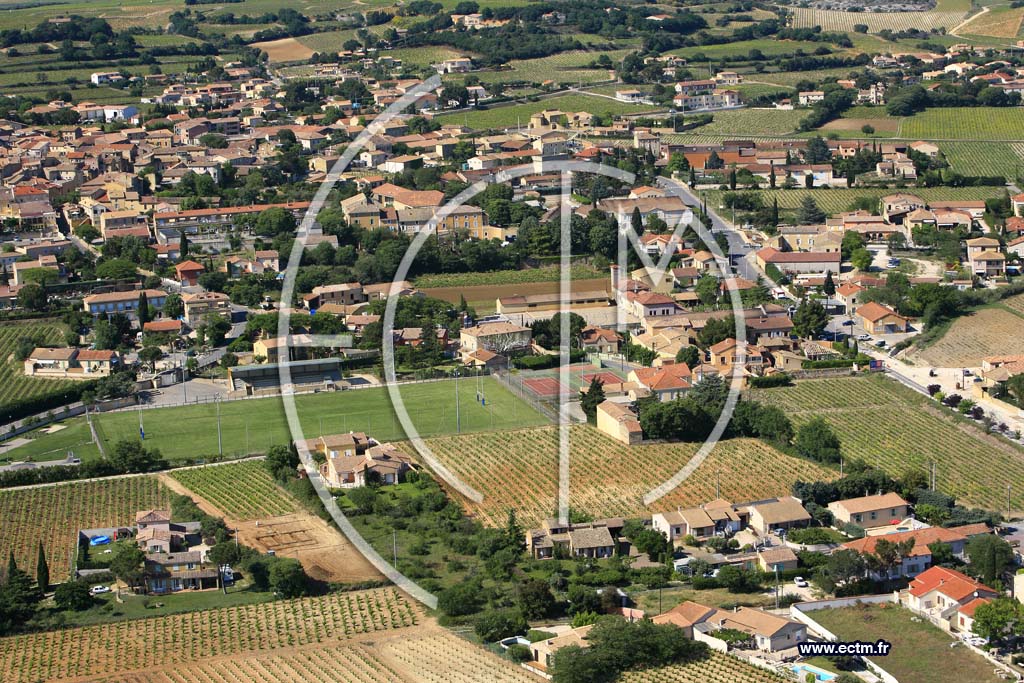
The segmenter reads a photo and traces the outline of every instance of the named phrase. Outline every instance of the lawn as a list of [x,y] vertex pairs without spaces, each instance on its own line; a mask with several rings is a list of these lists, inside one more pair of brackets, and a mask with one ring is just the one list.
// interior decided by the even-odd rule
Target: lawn
[[[418,289],[444,287],[461,287],[485,285],[500,285],[559,281],[561,277],[561,269],[556,267],[534,268],[536,269],[494,271],[483,273],[465,273],[426,275],[416,279],[415,285]],[[604,271],[584,265],[576,265],[571,268],[570,275],[573,280],[601,278],[605,275]]]
[[902,683],[960,683],[965,680],[974,683],[987,683],[1001,680],[993,674],[993,665],[980,656],[963,647],[950,647],[951,637],[932,624],[915,617],[909,610],[893,605],[862,605],[854,607],[813,611],[810,616],[845,641],[858,640],[872,642],[882,639],[892,644],[890,655],[873,660]]
[[[321,433],[364,431],[381,441],[405,439],[386,388],[376,387],[332,393],[308,394],[294,397],[305,437],[311,438]],[[178,463],[216,457],[218,452],[217,413],[212,403],[193,406],[142,410],[146,446],[158,448],[166,459]],[[223,402],[220,407],[223,451],[226,458],[265,452],[269,446],[291,442],[282,400],[277,397]],[[481,406],[476,397],[477,380],[470,379],[459,381],[461,430],[466,432],[527,427],[545,424],[545,418],[490,378],[483,378],[480,385],[486,394],[487,406]],[[401,388],[401,395],[418,430],[425,436],[456,433],[455,381],[447,380],[406,385]],[[108,448],[121,439],[137,439],[139,435],[139,411],[105,413],[96,418]],[[35,432],[32,453],[51,451],[50,439],[60,436]],[[23,446],[10,452],[11,459],[20,459]],[[66,421],[70,427],[82,419]]]
[[506,128],[527,124],[530,116],[537,112],[548,109],[557,109],[567,112],[586,111],[599,114],[634,114],[660,110],[656,107],[625,103],[603,97],[580,94],[571,94],[558,96],[510,106],[498,107],[488,110],[479,110],[441,115],[436,118],[443,123],[463,124],[478,130]]
[[[854,377],[798,381],[794,386],[753,392],[751,397],[783,408],[797,426],[819,416],[828,422],[839,437],[846,460],[860,459],[897,477],[914,470],[924,473],[935,463],[938,490],[957,498],[960,503],[996,510],[1006,507],[1006,482],[1024,480],[1024,449],[1001,437],[986,434],[972,422],[936,405],[933,401],[883,376],[858,376]],[[1024,493],[1015,487],[1011,499],[1012,509],[1023,509]]]

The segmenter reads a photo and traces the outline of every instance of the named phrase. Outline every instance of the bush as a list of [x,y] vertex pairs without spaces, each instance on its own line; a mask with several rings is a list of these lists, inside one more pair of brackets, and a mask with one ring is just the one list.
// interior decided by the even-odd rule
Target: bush
[[520,663],[532,660],[532,651],[528,646],[520,644],[513,644],[506,649],[506,656],[513,661]]
[[771,375],[763,376],[755,376],[748,378],[748,383],[751,388],[770,388],[788,386],[793,385],[792,378],[785,371]]
[[476,620],[474,624],[474,631],[481,639],[487,642],[493,642],[523,633],[528,629],[528,625],[522,614],[517,610],[496,610],[483,613]]

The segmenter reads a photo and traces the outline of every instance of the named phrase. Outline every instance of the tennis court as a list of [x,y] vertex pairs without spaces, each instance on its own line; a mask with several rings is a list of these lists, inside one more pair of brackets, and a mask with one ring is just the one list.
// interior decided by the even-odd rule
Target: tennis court
[[562,387],[561,383],[556,379],[549,377],[542,377],[538,378],[523,379],[523,385],[539,398],[551,398],[556,397],[560,394]]

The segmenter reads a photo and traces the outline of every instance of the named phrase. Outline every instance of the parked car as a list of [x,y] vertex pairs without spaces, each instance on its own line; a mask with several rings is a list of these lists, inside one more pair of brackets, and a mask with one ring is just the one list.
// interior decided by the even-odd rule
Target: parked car
[[804,577],[798,576],[794,580],[795,585],[801,588],[805,588],[809,587],[808,581]]
[[883,348],[887,346],[887,342],[884,340],[879,340],[874,343],[874,347],[875,346],[879,348]]
[[855,338],[859,341],[871,341],[872,337],[870,335],[866,334],[861,334]]
[[108,586],[102,585],[97,585],[90,588],[90,594],[94,596],[104,594],[110,593],[112,589]]

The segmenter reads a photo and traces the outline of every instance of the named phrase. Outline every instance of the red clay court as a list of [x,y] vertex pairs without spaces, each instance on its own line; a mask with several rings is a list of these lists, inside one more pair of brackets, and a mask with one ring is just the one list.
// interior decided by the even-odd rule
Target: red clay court
[[592,380],[596,378],[604,385],[613,385],[620,384],[625,381],[613,373],[605,371],[606,372],[583,374],[582,376],[585,385],[589,385]]
[[544,398],[555,397],[559,395],[562,386],[556,379],[549,377],[524,379],[522,384],[539,397]]

